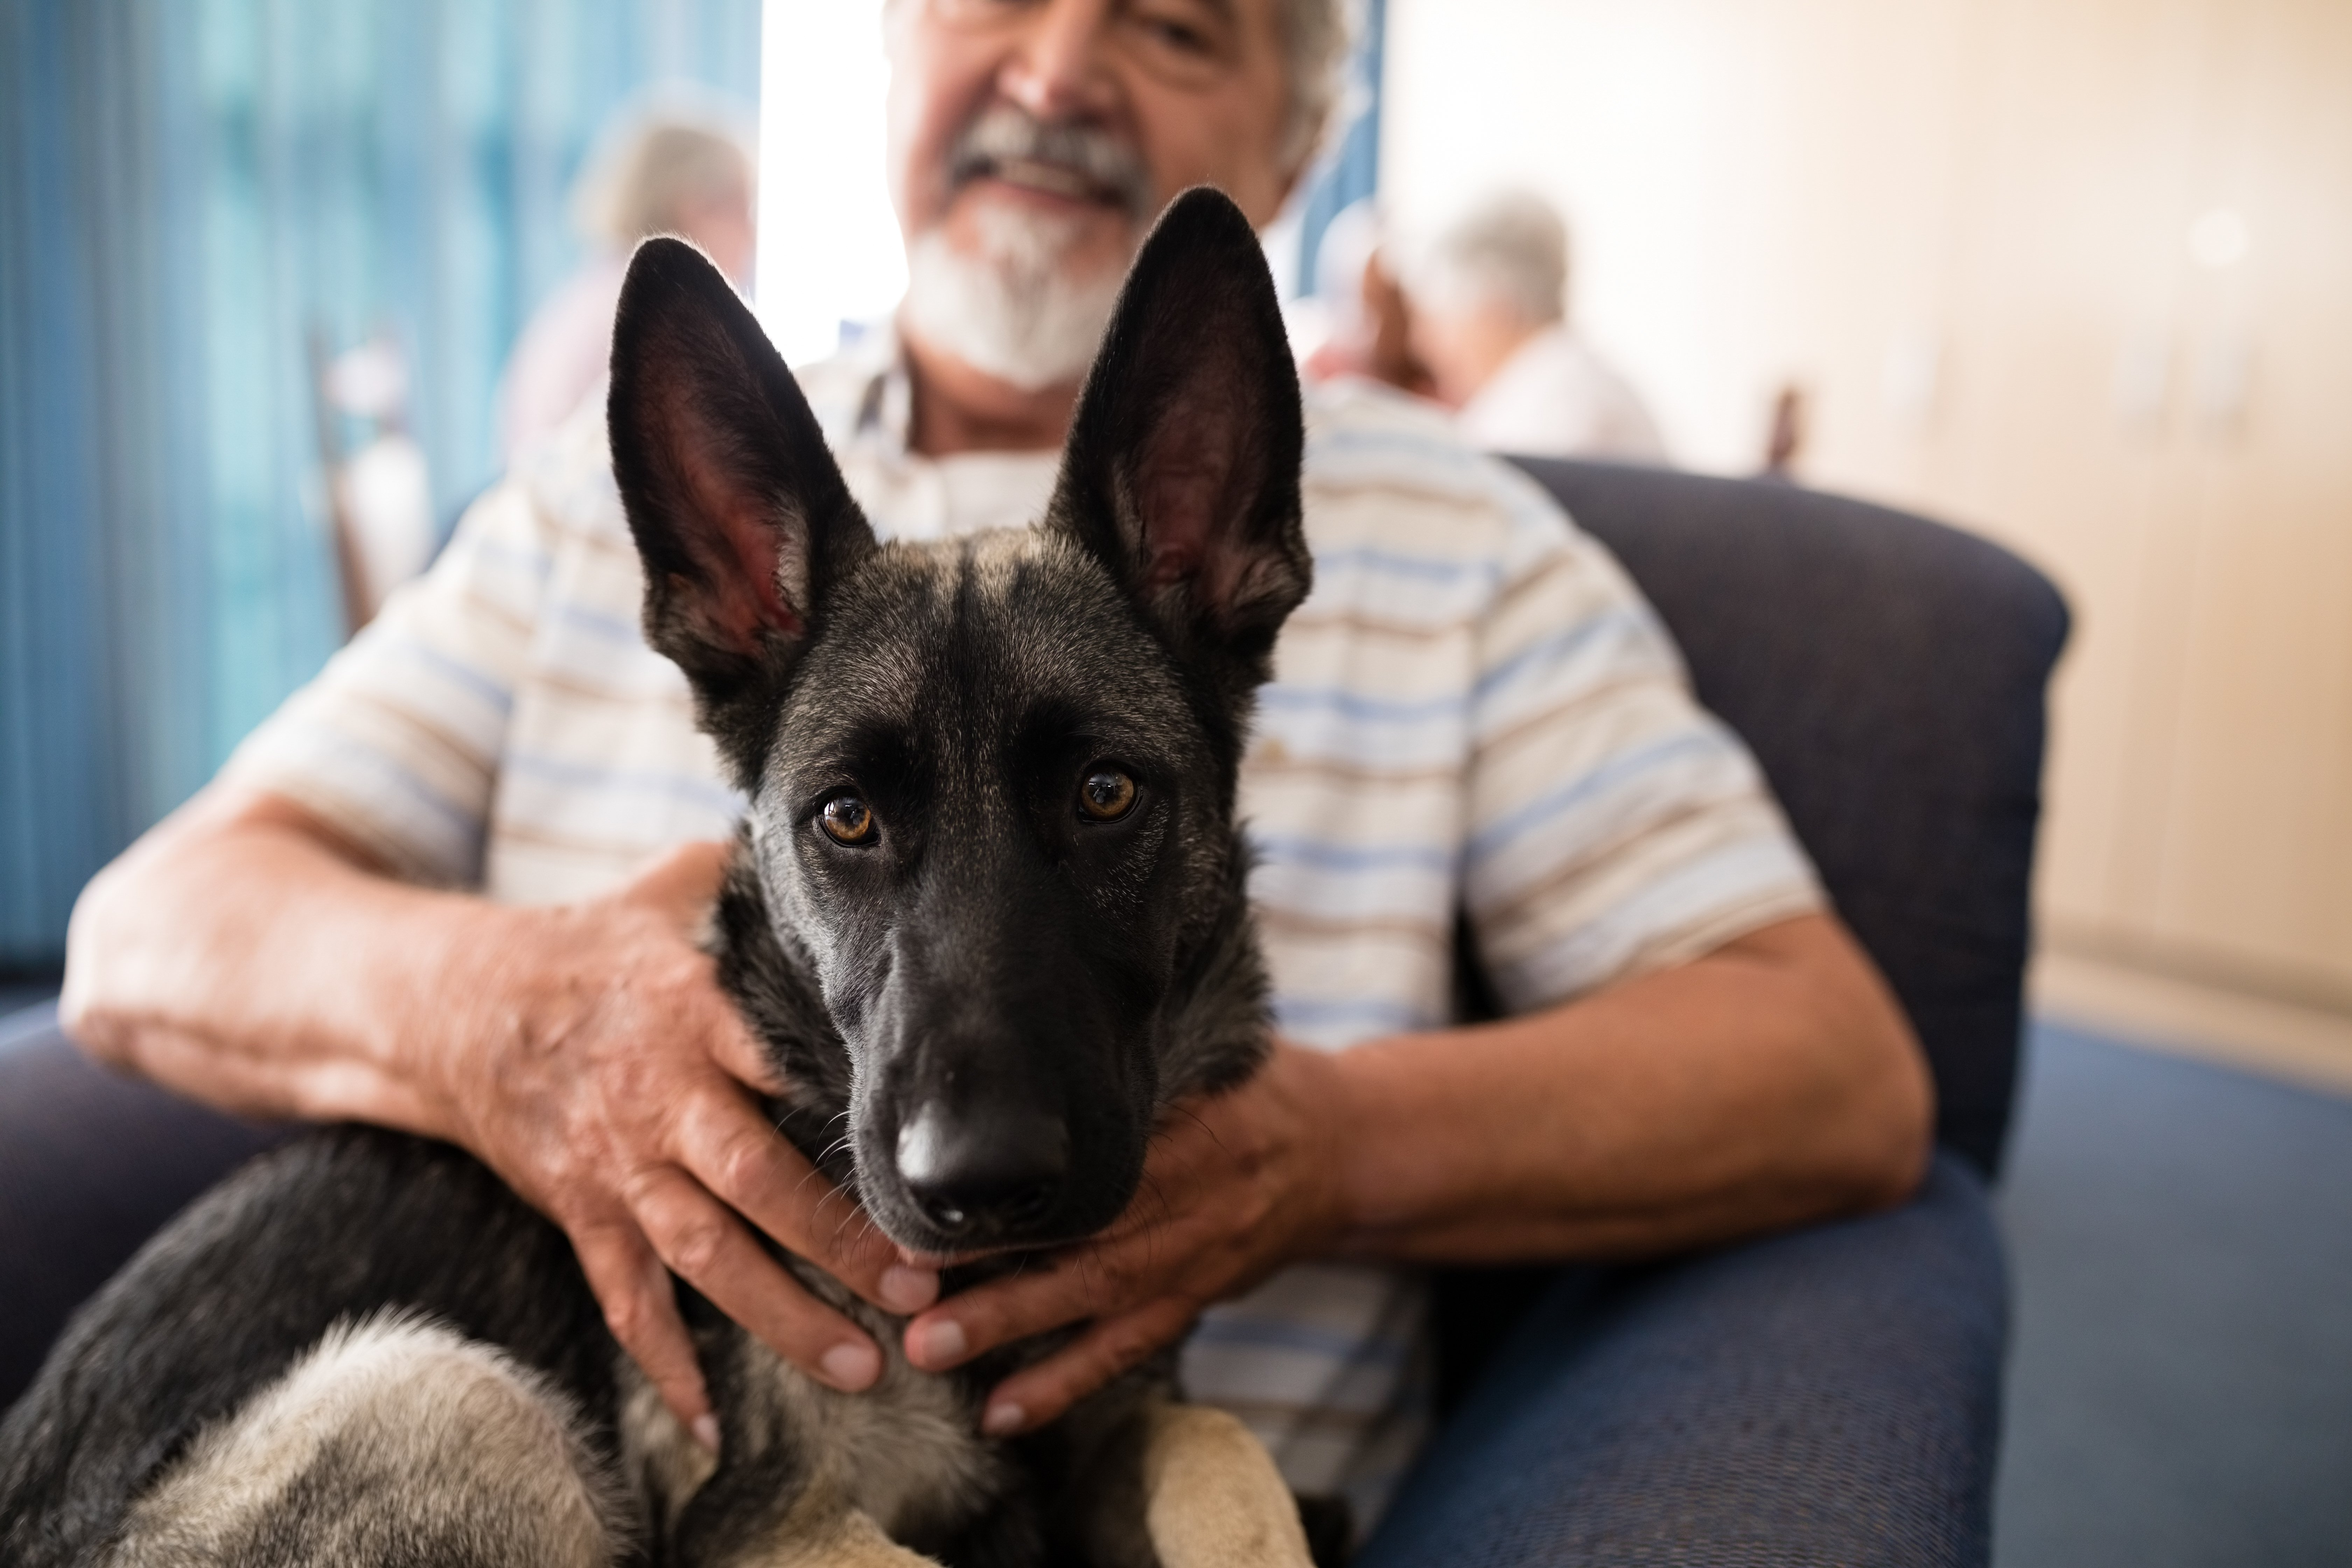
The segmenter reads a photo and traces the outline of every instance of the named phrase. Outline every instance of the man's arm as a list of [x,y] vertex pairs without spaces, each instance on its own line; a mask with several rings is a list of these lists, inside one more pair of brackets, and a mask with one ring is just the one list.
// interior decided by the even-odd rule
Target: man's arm
[[1232,1094],[1194,1107],[1154,1144],[1145,1197],[1106,1237],[1045,1267],[954,1297],[910,1323],[906,1344],[917,1364],[943,1369],[1014,1337],[1091,1317],[1097,1321],[1069,1349],[1005,1381],[986,1418],[1000,1432],[1035,1425],[1180,1334],[1200,1310],[1301,1258],[1334,1255],[1426,1261],[1622,1258],[1665,1253],[1902,1201],[1923,1176],[1930,1147],[1932,1089],[1918,1046],[1883,982],[1838,921],[1812,914],[1769,925],[1702,958],[1517,1020],[1397,1037],[1329,1054],[1284,1045],[1264,1072]]
[[463,1144],[568,1232],[614,1332],[698,1436],[716,1442],[699,1373],[674,1301],[672,1268],[781,1354],[826,1383],[858,1389],[879,1374],[879,1353],[862,1331],[808,1296],[756,1244],[739,1215],[884,1306],[908,1311],[936,1299],[936,1275],[901,1267],[871,1225],[844,1224],[845,1201],[770,1127],[743,1086],[769,1084],[769,1069],[694,941],[722,874],[723,846],[688,845],[611,897],[575,906],[526,910],[401,883],[314,815],[275,795],[214,787],[147,836],[86,889],[72,917],[62,1015],[67,1027],[93,1055],[222,1108],[257,1115],[370,1121]]
[[1922,1053],[1883,980],[1834,918],[1812,914],[1786,921],[1738,939],[1696,962],[1638,978],[1589,998],[1515,1020],[1383,1041],[1326,1058],[1350,1129],[1341,1153],[1342,1248],[1389,1258],[1452,1262],[1652,1256],[1902,1201],[1923,1177],[1930,1147],[1934,1095]]

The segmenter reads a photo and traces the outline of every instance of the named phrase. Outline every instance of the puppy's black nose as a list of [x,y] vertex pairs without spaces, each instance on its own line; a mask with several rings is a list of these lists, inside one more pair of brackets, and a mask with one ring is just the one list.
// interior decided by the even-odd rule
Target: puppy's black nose
[[961,1236],[1034,1223],[1050,1211],[1068,1170],[1068,1134],[1061,1119],[1034,1109],[982,1110],[954,1115],[936,1101],[924,1104],[901,1128],[896,1150],[899,1173],[913,1198],[928,1218],[945,1233]]

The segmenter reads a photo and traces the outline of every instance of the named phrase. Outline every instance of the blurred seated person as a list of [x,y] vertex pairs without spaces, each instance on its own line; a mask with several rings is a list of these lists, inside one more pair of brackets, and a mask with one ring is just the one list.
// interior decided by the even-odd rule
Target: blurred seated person
[[506,459],[555,430],[605,378],[615,308],[629,258],[638,241],[654,234],[677,234],[699,245],[741,289],[750,288],[754,244],[754,163],[745,137],[725,105],[715,98],[670,92],[625,110],[606,124],[572,188],[573,226],[592,247],[588,258],[537,310],[524,328],[502,376],[498,400],[500,456]]
[[1427,369],[1412,353],[1408,301],[1383,253],[1381,220],[1371,198],[1363,198],[1340,210],[1325,227],[1316,256],[1316,300],[1320,305],[1319,339],[1300,366],[1308,380],[1321,382],[1346,375],[1365,376],[1423,397],[1433,396],[1434,384]]
[[1562,219],[1542,197],[1515,191],[1487,199],[1443,232],[1411,281],[1411,347],[1432,376],[1436,398],[1456,410],[1456,427],[1468,442],[1489,450],[1541,457],[1577,457],[1663,464],[1668,458],[1653,418],[1627,381],[1572,334],[1567,322],[1568,237]]

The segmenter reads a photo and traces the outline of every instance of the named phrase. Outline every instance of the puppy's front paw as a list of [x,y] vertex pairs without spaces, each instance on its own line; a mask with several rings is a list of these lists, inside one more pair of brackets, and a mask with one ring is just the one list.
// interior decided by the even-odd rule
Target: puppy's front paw
[[1239,1420],[1223,1411],[1171,1404],[1154,1412],[1143,1467],[1147,1529],[1163,1568],[1313,1568],[1296,1500],[1265,1448]]

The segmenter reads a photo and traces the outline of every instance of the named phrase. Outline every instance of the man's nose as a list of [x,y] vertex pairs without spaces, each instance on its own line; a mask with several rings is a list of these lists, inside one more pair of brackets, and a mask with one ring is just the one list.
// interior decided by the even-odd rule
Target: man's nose
[[896,1150],[899,1173],[913,1199],[931,1223],[947,1235],[977,1237],[1035,1223],[1051,1212],[1061,1193],[1069,1164],[1069,1137],[1062,1118],[1036,1107],[1000,1101],[953,1110],[936,1098],[922,1103],[901,1127]]
[[998,86],[1004,97],[1040,121],[1070,119],[1107,110],[1113,89],[1103,58],[1111,17],[1110,0],[1047,0],[1035,10],[1017,47],[1009,55],[1000,73]]

